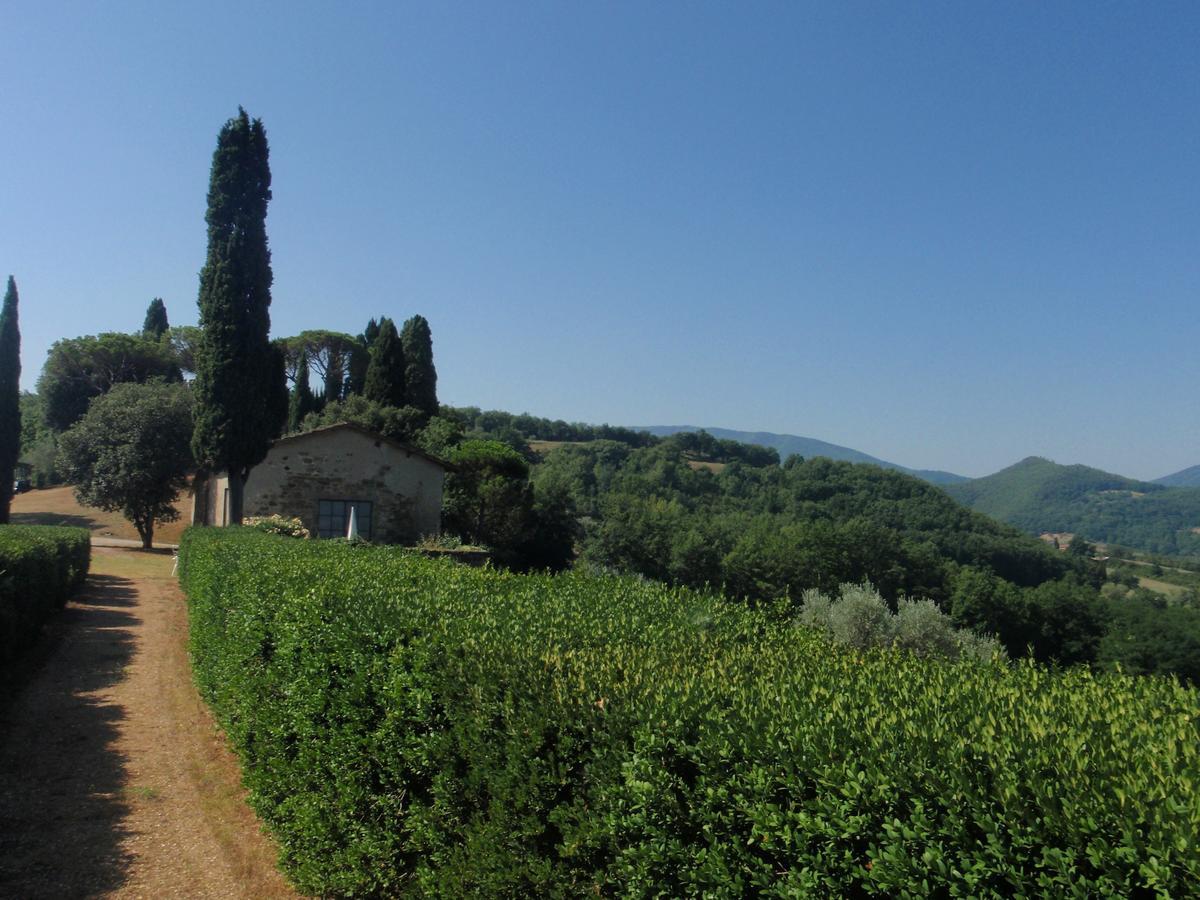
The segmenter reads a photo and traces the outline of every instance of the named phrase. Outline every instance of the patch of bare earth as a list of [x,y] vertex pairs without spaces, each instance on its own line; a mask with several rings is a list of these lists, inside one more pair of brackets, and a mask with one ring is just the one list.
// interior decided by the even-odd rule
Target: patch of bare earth
[[91,577],[84,592],[63,611],[11,695],[0,698],[0,897],[270,898],[296,896],[275,868],[276,851],[245,802],[237,764],[193,686],[186,649],[188,621],[183,597],[171,573],[171,556],[94,547]]
[[[10,510],[11,524],[48,525],[67,525],[87,528],[95,537],[110,537],[127,540],[140,540],[134,526],[118,512],[107,512],[79,504],[74,495],[74,489],[68,485],[17,494],[12,500]],[[182,532],[190,522],[192,505],[191,495],[184,491],[174,505],[180,516],[175,522],[159,523],[154,534],[154,543],[177,543]]]

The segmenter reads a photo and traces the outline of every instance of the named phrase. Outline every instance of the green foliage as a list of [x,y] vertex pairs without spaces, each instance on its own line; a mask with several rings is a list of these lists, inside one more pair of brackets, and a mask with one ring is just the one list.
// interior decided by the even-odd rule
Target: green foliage
[[1174,674],[1194,685],[1200,685],[1200,609],[1179,605],[1158,604],[1142,595],[1134,594],[1112,601],[1109,606],[1114,625],[1101,640],[1098,651],[1098,662],[1109,667],[1119,666],[1122,671],[1138,674]]
[[347,380],[350,376],[353,358],[359,347],[358,340],[348,334],[326,330],[307,330],[297,336],[281,339],[288,379],[294,382],[298,380],[301,361],[321,381],[321,397],[324,402],[339,400],[345,396]]
[[405,404],[422,410],[429,416],[437,415],[438,409],[436,390],[437,377],[433,359],[431,330],[424,316],[416,315],[405,321],[400,333],[400,338],[405,369],[404,382]]
[[143,325],[142,332],[143,336],[152,340],[159,341],[168,333],[170,328],[165,304],[161,298],[154,298],[148,306]]
[[15,280],[9,275],[3,305],[0,309],[0,524],[7,524],[14,483],[14,471],[21,449],[22,421],[20,384],[20,344],[18,296]]
[[265,225],[271,181],[267,140],[261,119],[251,121],[243,108],[226,123],[219,134],[211,170],[207,212],[208,242],[206,261],[200,275],[199,299],[201,338],[196,350],[195,425],[191,448],[199,465],[211,471],[228,471],[230,478],[230,520],[241,522],[241,489],[249,469],[264,458],[271,440],[279,434],[287,415],[287,392],[282,353],[269,342],[272,272]]
[[447,461],[454,467],[447,477],[444,491],[443,516],[446,527],[469,543],[485,545],[495,551],[497,559],[507,565],[519,562],[518,547],[525,541],[531,524],[533,507],[533,491],[528,482],[528,464],[517,452],[497,441],[466,441],[452,451]]
[[407,399],[405,378],[406,370],[403,346],[394,324],[390,319],[384,318],[381,322],[379,332],[371,346],[369,362],[366,373],[363,392],[365,398],[382,406],[403,407]]
[[998,643],[967,630],[956,629],[948,616],[931,601],[901,598],[894,613],[879,593],[870,584],[854,585],[841,585],[839,596],[831,597],[816,590],[805,591],[798,619],[805,626],[819,630],[838,643],[861,650],[896,647],[923,657],[955,659],[965,655],[987,661],[1004,652]]
[[451,408],[442,406],[442,413],[457,419],[467,431],[473,431],[477,435],[495,435],[509,429],[526,440],[540,440],[562,442],[614,441],[636,447],[646,447],[659,443],[660,439],[646,432],[640,432],[627,428],[604,425],[597,426],[581,423],[569,423],[562,420],[551,420],[532,416],[527,413],[517,415],[501,411],[482,411],[476,407]]
[[254,517],[248,517],[243,520],[243,525],[261,533],[306,539],[311,537],[311,533],[304,525],[301,519],[294,517],[287,517],[277,514],[268,516]]
[[1,525],[0,530],[0,669],[6,666],[36,638],[42,625],[85,582],[90,560],[90,538],[86,529],[38,526]]
[[827,644],[818,634],[747,606],[631,579],[515,575],[417,558],[394,549],[282,540],[242,530],[193,529],[184,536],[180,573],[189,601],[196,678],[239,753],[252,802],[279,841],[284,868],[302,891],[323,896],[1183,896],[1200,880],[1200,697],[1170,680],[1075,670],[1054,674],[1034,664],[924,659],[899,650],[859,651]]
[[19,459],[32,465],[33,486],[40,489],[60,483],[62,479],[57,468],[57,435],[45,422],[41,400],[37,394],[22,392],[20,398],[20,409],[21,423]]
[[182,372],[194,374],[196,370],[196,355],[202,334],[201,329],[197,326],[172,326],[169,330],[167,335],[168,341],[177,363]]
[[415,442],[427,420],[423,411],[410,407],[392,407],[380,404],[360,395],[352,395],[341,401],[333,401],[326,404],[319,410],[306,416],[299,430],[306,431],[343,422],[357,424],[395,440],[406,442]]
[[947,487],[947,491],[966,505],[1032,533],[1049,532],[1071,532],[1084,536],[1087,540],[1121,544],[1156,553],[1200,555],[1200,536],[1190,530],[1200,522],[1200,489],[1193,487],[1168,487],[1154,483],[1141,482],[1080,465],[1063,466],[1044,459],[1032,457],[988,477]]
[[66,430],[82,417],[92,399],[106,393],[119,383],[145,383],[153,380],[179,382],[182,377],[174,350],[162,342],[149,339],[140,334],[103,333],[99,335],[60,340],[52,345],[37,385],[38,394],[41,398],[46,423],[57,432]]
[[121,384],[92,402],[86,415],[61,437],[61,466],[66,479],[75,485],[75,494],[81,503],[109,511],[119,511],[136,527],[145,548],[151,548],[155,524],[177,520],[179,514],[173,504],[184,487],[191,467],[192,399],[188,387],[178,384]]
[[287,433],[293,433],[299,431],[306,417],[318,407],[309,385],[309,371],[307,357],[301,356],[297,365],[295,380],[295,385],[290,394],[288,412]]

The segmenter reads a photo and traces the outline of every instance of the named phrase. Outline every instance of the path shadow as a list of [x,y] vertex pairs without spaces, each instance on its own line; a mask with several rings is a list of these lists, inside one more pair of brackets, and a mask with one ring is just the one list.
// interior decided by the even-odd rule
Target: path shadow
[[0,710],[0,896],[28,898],[96,896],[123,885],[131,859],[121,844],[129,835],[124,823],[130,808],[126,798],[127,760],[115,749],[126,710],[101,693],[122,681],[137,648],[133,629],[141,620],[130,611],[137,603],[136,587],[127,579],[111,576],[90,576],[83,592],[59,616],[40,666]]
[[100,523],[89,517],[80,515],[42,512],[11,512],[10,517],[11,524],[28,525],[68,526],[81,527],[90,530],[100,527]]

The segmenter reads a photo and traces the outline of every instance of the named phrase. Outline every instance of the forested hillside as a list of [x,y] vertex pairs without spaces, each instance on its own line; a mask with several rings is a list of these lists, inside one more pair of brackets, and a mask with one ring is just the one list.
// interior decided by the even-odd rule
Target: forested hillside
[[1200,487],[1200,464],[1154,480],[1154,483],[1169,487]]
[[660,437],[670,436],[678,433],[703,431],[719,439],[769,447],[777,450],[782,459],[795,454],[807,458],[821,456],[840,461],[871,464],[913,475],[935,484],[952,484],[969,480],[964,476],[938,470],[913,469],[881,459],[851,448],[808,437],[768,432],[750,432],[711,427],[699,428],[692,426],[637,426],[638,429]]
[[1012,524],[1026,532],[1073,532],[1091,540],[1118,544],[1155,553],[1193,556],[1200,555],[1200,490],[1138,481],[1081,465],[1063,466],[1041,458],[1031,457],[988,477],[945,487],[948,493],[973,509]]

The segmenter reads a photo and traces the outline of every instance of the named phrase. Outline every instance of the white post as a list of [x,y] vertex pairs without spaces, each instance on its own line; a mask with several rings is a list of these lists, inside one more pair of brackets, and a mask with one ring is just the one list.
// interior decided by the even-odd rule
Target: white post
[[347,533],[347,539],[352,540],[356,539],[358,536],[358,531],[356,513],[356,507],[352,505],[351,508],[349,517]]

